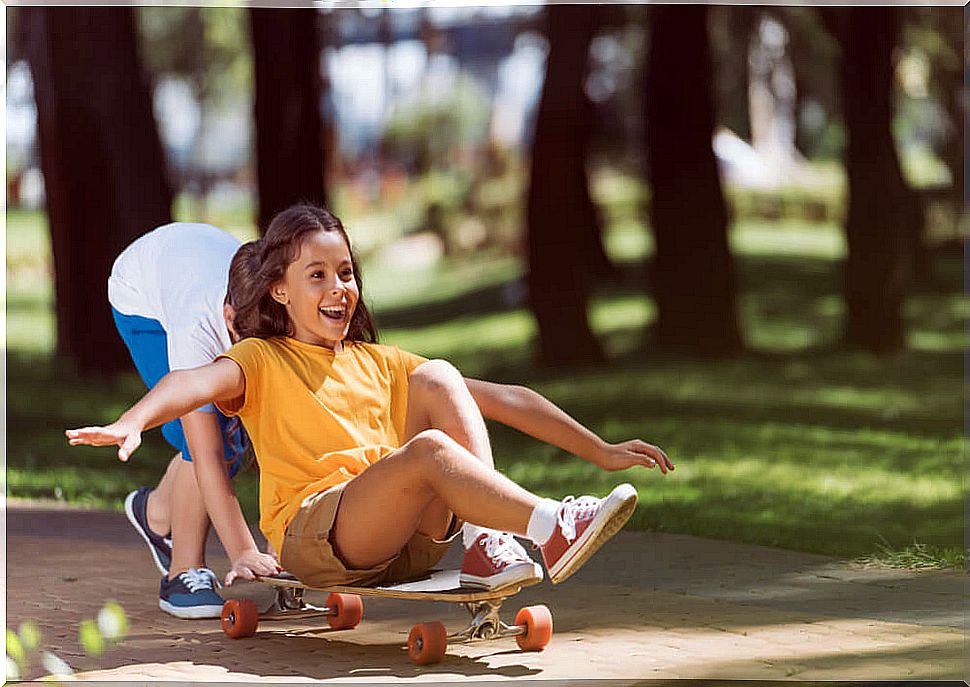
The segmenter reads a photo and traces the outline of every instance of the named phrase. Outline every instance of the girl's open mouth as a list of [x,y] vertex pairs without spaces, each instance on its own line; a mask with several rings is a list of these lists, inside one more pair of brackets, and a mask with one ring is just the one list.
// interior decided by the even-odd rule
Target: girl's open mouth
[[325,317],[335,322],[342,322],[346,319],[347,309],[343,306],[336,306],[334,307],[322,307],[318,309]]

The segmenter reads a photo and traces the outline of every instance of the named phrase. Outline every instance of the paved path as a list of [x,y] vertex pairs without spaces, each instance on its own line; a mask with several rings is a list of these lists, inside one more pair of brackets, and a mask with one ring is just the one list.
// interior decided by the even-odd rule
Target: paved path
[[[546,603],[553,611],[556,634],[544,653],[519,653],[513,639],[453,647],[443,663],[429,667],[413,667],[402,648],[413,622],[440,619],[450,627],[463,624],[465,612],[454,605],[366,598],[364,623],[355,631],[333,632],[313,620],[264,623],[255,638],[233,641],[223,636],[217,621],[179,621],[157,610],[158,575],[140,539],[132,532],[123,515],[8,501],[6,513],[7,549],[6,609],[8,628],[33,618],[42,628],[45,646],[75,666],[81,679],[222,682],[301,682],[325,679],[343,682],[440,682],[478,680],[570,680],[610,677],[625,685],[644,679],[959,680],[968,675],[965,653],[966,576],[958,572],[913,573],[883,569],[865,569],[827,557],[676,535],[622,532],[576,575],[562,586],[538,585],[509,601],[510,612],[525,604]],[[121,602],[131,622],[128,638],[95,662],[84,656],[77,642],[78,621],[93,617],[109,597]],[[228,566],[216,544],[210,547],[210,565],[222,573]],[[446,561],[457,562],[457,550]]]

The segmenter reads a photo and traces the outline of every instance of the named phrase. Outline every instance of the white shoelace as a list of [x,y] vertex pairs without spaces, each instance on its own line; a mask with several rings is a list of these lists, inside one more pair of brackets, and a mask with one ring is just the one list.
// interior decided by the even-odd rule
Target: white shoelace
[[213,589],[214,573],[207,568],[192,568],[180,574],[179,577],[190,591],[195,592],[208,589]]
[[562,502],[562,506],[558,514],[558,524],[564,538],[570,544],[576,537],[576,521],[594,513],[601,503],[601,499],[590,496],[583,496],[577,499],[572,496],[567,496]]
[[480,539],[480,543],[485,549],[486,556],[490,559],[498,563],[505,563],[510,564],[520,562],[527,557],[524,552],[511,535],[507,533],[498,533],[493,535],[484,537]]

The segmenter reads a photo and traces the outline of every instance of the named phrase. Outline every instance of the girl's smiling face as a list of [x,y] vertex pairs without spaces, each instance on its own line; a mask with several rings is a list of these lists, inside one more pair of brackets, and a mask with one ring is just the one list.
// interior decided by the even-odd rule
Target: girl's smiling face
[[353,268],[349,247],[339,232],[319,230],[307,234],[302,242],[298,256],[287,266],[283,279],[270,288],[271,297],[284,306],[292,324],[292,337],[302,342],[339,350],[348,331],[359,297],[359,290]]

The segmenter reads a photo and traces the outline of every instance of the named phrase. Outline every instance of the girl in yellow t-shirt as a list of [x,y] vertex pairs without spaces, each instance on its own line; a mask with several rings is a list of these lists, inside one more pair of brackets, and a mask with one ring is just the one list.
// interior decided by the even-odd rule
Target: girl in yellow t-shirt
[[[252,440],[260,467],[260,525],[284,567],[310,585],[375,584],[417,576],[433,566],[460,532],[466,549],[460,578],[464,585],[486,588],[538,581],[543,573],[511,535],[523,536],[538,545],[553,584],[568,578],[625,523],[635,509],[636,490],[623,483],[604,498],[586,496],[555,501],[533,495],[495,470],[483,417],[497,420],[580,456],[609,471],[638,466],[659,467],[664,474],[675,467],[661,449],[639,440],[609,445],[543,397],[525,388],[464,379],[453,366],[376,343],[376,330],[361,296],[360,272],[341,221],[323,208],[300,204],[277,214],[257,249],[238,254],[231,269],[229,290],[236,333],[242,340],[208,366],[172,372],[112,425],[66,431],[71,444],[118,445],[122,461],[139,445],[141,432],[211,401],[226,414],[240,416]],[[226,580],[253,575],[235,560]]]

